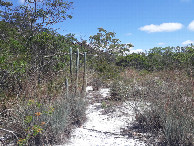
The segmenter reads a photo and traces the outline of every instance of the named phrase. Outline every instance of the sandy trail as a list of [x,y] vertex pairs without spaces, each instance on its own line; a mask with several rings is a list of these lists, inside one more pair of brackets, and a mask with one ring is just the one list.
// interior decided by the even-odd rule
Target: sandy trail
[[[87,109],[86,114],[87,120],[84,125],[83,125],[79,128],[74,129],[71,138],[68,143],[63,145],[64,146],[145,146],[146,144],[142,142],[137,139],[131,138],[126,137],[128,136],[122,136],[120,132],[122,127],[123,128],[130,124],[134,119],[134,112],[130,107],[126,109],[127,104],[125,103],[117,108],[116,108],[114,112],[109,112],[111,113],[105,114],[103,111],[102,105],[101,103],[96,101],[88,106]],[[94,99],[94,92],[98,92],[98,94],[100,94],[102,98],[104,98],[109,95],[109,89],[107,88],[100,89],[100,91],[89,91],[93,89],[91,87],[87,87],[88,94],[87,99],[88,97],[88,100]]]

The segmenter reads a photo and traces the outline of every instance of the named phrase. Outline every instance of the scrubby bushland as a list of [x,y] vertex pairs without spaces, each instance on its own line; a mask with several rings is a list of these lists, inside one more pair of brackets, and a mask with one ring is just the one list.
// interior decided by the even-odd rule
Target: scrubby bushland
[[139,70],[156,71],[164,70],[185,69],[190,75],[194,67],[194,47],[192,44],[191,46],[183,47],[168,47],[164,48],[156,47],[152,49],[151,49],[146,53],[138,53],[140,54],[134,53],[129,55],[123,56],[118,56],[117,58],[116,65],[125,67],[129,67],[134,68]]
[[68,73],[69,57],[68,53],[71,46],[75,52],[76,46],[76,40],[73,35],[69,34],[65,36],[62,36],[55,32],[47,30],[40,32],[33,36],[30,41],[25,37],[20,35],[18,28],[6,22],[0,21],[0,31],[2,32],[0,44],[1,51],[0,58],[0,63],[1,69],[0,73],[1,77],[1,98],[5,92],[8,93],[14,93],[18,94],[22,90],[22,84],[32,75],[36,74],[38,79],[39,83],[46,77],[50,76],[51,78],[66,68],[66,70]]
[[53,0],[41,2],[39,1],[26,1],[23,5],[19,6],[15,6],[12,2],[7,2],[3,0],[0,3],[0,45],[0,65],[1,69],[0,71],[1,79],[0,83],[1,88],[1,92],[17,93],[18,94],[22,89],[21,85],[24,80],[33,74],[39,74],[39,82],[41,82],[41,79],[48,75],[57,73],[57,71],[61,70],[67,64],[63,63],[68,61],[68,57],[65,55],[70,46],[76,48],[74,44],[76,40],[70,33],[70,35],[62,36],[57,33],[48,27],[53,24],[60,22],[72,17],[72,16],[67,13],[72,6],[72,2],[54,1]]
[[116,33],[114,32],[110,32],[102,28],[98,28],[98,32],[96,35],[90,36],[90,40],[89,47],[90,45],[90,50],[94,50],[93,54],[94,54],[91,59],[92,66],[91,66],[99,75],[100,76],[105,79],[113,79],[117,77],[119,72],[120,72],[121,68],[115,65],[116,59],[118,56],[123,55],[130,50],[128,49],[134,45],[130,44],[122,44],[120,40],[116,38]]
[[[0,77],[0,118],[1,116],[0,124],[0,132],[1,136],[9,135],[5,137],[3,142],[7,144],[10,142],[17,143],[21,145],[35,145],[52,144],[60,142],[61,138],[67,131],[67,137],[69,134],[71,125],[80,125],[84,119],[85,102],[82,95],[76,94],[74,89],[75,77],[72,79],[72,83],[69,84],[69,94],[70,98],[67,99],[64,93],[68,89],[64,86],[66,77],[70,79],[69,60],[70,60],[69,53],[70,46],[73,50],[73,58],[75,58],[76,52],[75,52],[78,47],[81,53],[86,52],[88,53],[88,69],[93,69],[98,72],[99,76],[95,78],[104,80],[113,78],[117,75],[119,71],[112,61],[116,58],[107,52],[100,51],[99,49],[96,50],[90,46],[78,42],[74,35],[70,34],[63,36],[51,29],[44,28],[44,20],[42,24],[38,23],[37,19],[44,17],[38,6],[37,13],[33,10],[33,4],[29,7],[21,6],[21,11],[17,11],[17,8],[11,8],[12,4],[1,1],[0,3],[2,7],[10,8],[4,13],[0,11],[2,20],[0,23]],[[80,68],[83,64],[84,56],[80,56]],[[78,94],[80,91],[80,79],[78,85]],[[72,63],[75,67],[75,59],[74,59]],[[75,71],[73,67],[73,76]],[[81,73],[79,77],[83,78]],[[63,6],[62,2],[59,6]],[[17,15],[13,15],[14,11]],[[35,6],[37,4],[34,0]],[[83,69],[79,68],[81,72]],[[57,5],[51,5],[56,7]],[[69,7],[69,5],[64,6]]]
[[[72,2],[52,1],[31,1],[26,1],[24,5],[16,7],[10,2],[6,2],[2,0],[0,4],[0,59],[0,139],[6,146],[10,143],[22,145],[35,145],[54,144],[62,142],[64,138],[69,136],[73,125],[79,125],[84,121],[85,115],[85,105],[84,96],[79,94],[80,90],[75,93],[74,86],[74,76],[73,82],[69,84],[69,94],[67,97],[66,92],[65,79],[70,78],[69,71],[69,48],[71,47],[73,51],[73,59],[75,56],[75,52],[78,46],[77,40],[71,33],[63,36],[48,27],[48,26],[72,17],[66,12],[71,8]],[[45,15],[49,16],[52,20],[48,19]],[[81,58],[79,62],[83,62],[83,58]],[[43,4],[45,8],[41,8]],[[74,59],[73,64],[75,64],[75,59]],[[79,89],[81,88],[79,83]],[[79,76],[82,77],[81,73]]]
[[123,74],[123,80],[116,82],[115,81],[111,91],[114,99],[121,99],[134,100],[138,102],[143,103],[145,107],[143,108],[136,107],[137,111],[136,119],[140,126],[144,128],[145,131],[157,133],[162,132],[163,138],[160,140],[166,145],[193,145],[193,139],[194,135],[193,126],[194,125],[193,112],[194,108],[193,103],[194,92],[193,79],[192,77],[188,77],[185,71],[177,71],[179,70],[171,71],[163,71],[151,73],[143,73],[143,77],[141,72],[130,70]]
[[[85,115],[85,103],[83,95],[74,94],[74,82],[69,85],[69,96],[71,97],[66,98],[65,91],[66,91],[65,82],[65,78],[69,78],[69,48],[72,47],[74,53],[76,48],[75,39],[70,33],[70,35],[62,36],[52,31],[47,30],[45,31],[39,32],[31,38],[31,45],[29,48],[25,43],[26,39],[19,36],[18,31],[15,27],[4,29],[3,26],[8,25],[6,22],[1,22],[2,26],[0,30],[4,31],[2,36],[6,41],[0,42],[1,53],[0,57],[1,69],[0,73],[1,77],[0,92],[0,135],[4,137],[4,143],[9,144],[10,142],[17,143],[21,145],[36,145],[51,144],[63,142],[64,138],[69,136],[71,131],[71,126],[75,125],[79,125],[83,122]],[[10,36],[6,34],[13,34]]]
[[64,74],[56,77],[53,80],[49,79],[44,79],[44,83],[38,84],[38,80],[34,77],[25,82],[25,87],[22,91],[23,94],[19,94],[15,97],[8,96],[3,100],[1,100],[0,117],[1,121],[0,122],[1,129],[0,130],[1,138],[4,137],[4,144],[14,143],[15,144],[17,143],[21,145],[35,145],[52,144],[63,143],[70,135],[72,127],[76,125],[80,126],[85,119],[85,113],[86,103],[82,94],[71,92],[72,87],[69,90],[69,95],[66,95],[66,88],[64,85]]

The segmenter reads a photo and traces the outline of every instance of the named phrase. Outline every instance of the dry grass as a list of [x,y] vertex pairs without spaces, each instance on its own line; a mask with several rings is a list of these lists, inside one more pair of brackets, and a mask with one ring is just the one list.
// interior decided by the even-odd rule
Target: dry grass
[[171,71],[164,71],[151,73],[143,72],[139,72],[132,70],[127,70],[126,72],[121,74],[123,80],[115,81],[112,87],[112,92],[113,98],[118,99],[131,99],[144,102],[145,103],[149,103],[149,107],[144,110],[137,112],[136,119],[139,124],[147,131],[151,131],[155,133],[162,132],[163,137],[161,140],[163,144],[168,145],[192,145],[194,141],[194,133],[193,129],[194,123],[194,113],[193,115],[194,107],[194,81],[192,77],[188,77],[184,71],[177,71],[179,70]]

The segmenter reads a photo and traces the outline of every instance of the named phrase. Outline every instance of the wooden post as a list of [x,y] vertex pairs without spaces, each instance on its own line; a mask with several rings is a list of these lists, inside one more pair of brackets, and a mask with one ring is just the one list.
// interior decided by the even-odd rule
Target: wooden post
[[66,97],[69,98],[69,88],[68,79],[66,77]]
[[82,89],[85,94],[86,92],[87,81],[86,74],[86,52],[84,52],[84,70],[83,81],[83,85]]
[[76,62],[76,87],[75,91],[77,94],[78,86],[78,81],[79,67],[79,49],[77,49],[77,53]]
[[70,50],[70,73],[71,83],[71,85],[73,81],[72,77],[73,79],[72,72],[73,65],[72,62],[72,49],[71,46],[69,52]]

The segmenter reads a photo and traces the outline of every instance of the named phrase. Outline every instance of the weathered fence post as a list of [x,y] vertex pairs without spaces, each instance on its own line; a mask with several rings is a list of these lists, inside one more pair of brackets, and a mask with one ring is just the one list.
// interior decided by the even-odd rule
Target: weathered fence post
[[66,97],[69,98],[69,88],[68,79],[66,77]]
[[70,73],[71,83],[72,85],[73,79],[72,70],[73,66],[72,61],[72,49],[71,46],[69,52],[70,50]]
[[[75,86],[72,87],[75,87],[75,93],[77,93],[78,89],[79,85],[78,87],[79,81],[79,58],[80,60],[79,55],[79,49],[77,49],[76,58],[76,73]],[[86,76],[86,52],[84,52],[84,68],[83,83],[82,90],[85,94],[86,92],[87,79]],[[72,54],[72,49],[71,46],[69,50],[70,52],[70,73],[71,83],[73,86],[73,69]],[[68,79],[66,79],[66,85],[67,89],[66,93],[68,97],[69,95]]]
[[77,53],[76,62],[76,87],[75,91],[77,94],[78,86],[78,81],[79,67],[79,49],[77,49]]
[[83,81],[83,85],[82,90],[85,94],[86,92],[87,81],[86,74],[86,52],[84,52],[84,70]]

